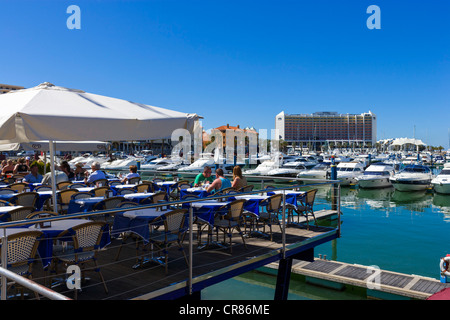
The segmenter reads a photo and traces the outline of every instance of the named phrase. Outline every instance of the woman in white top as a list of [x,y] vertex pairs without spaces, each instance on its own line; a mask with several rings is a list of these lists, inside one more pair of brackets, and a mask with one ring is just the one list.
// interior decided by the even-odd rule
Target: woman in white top
[[137,172],[137,167],[136,165],[132,165],[128,167],[130,168],[129,169],[130,173],[128,174],[121,180],[122,184],[126,184],[129,179],[136,177],[140,177],[140,176]]

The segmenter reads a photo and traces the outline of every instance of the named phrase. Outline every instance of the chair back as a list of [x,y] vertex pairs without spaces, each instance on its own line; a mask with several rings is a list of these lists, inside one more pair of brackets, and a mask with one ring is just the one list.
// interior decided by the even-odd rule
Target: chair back
[[67,188],[70,189],[74,189],[87,187],[87,185],[82,183],[72,183],[68,185]]
[[117,193],[118,195],[122,195],[136,193],[136,190],[133,188],[124,188],[120,189]]
[[69,204],[72,196],[73,195],[79,192],[77,189],[66,189],[57,193],[58,202],[61,204]]
[[20,193],[14,196],[10,201],[11,202],[17,205],[35,207],[39,197],[39,193],[32,191],[34,192],[26,192]]
[[108,191],[110,191],[110,188],[107,186],[103,186],[101,187],[97,187],[90,191],[95,197],[104,197],[106,193],[107,197],[109,195]]
[[315,200],[315,196],[318,190],[319,189],[313,189],[306,192],[305,201],[305,205],[310,206],[308,207],[313,207],[314,202]]
[[154,192],[154,188],[152,183],[144,183],[136,185],[135,184],[135,189],[137,193],[141,193],[145,191],[153,193]]
[[165,180],[160,178],[156,178],[151,181],[156,184],[156,183],[160,182],[164,182]]
[[118,205],[125,200],[125,198],[120,196],[115,196],[117,197],[113,197],[105,199],[101,202],[103,202],[103,209],[105,210],[110,209],[117,208]]
[[10,188],[1,188],[0,190],[0,194],[12,194],[16,193],[16,191]]
[[115,180],[111,181],[109,181],[109,186],[112,187],[110,186],[122,185],[121,181]]
[[[8,269],[12,268],[11,272],[13,271],[21,275],[30,274],[31,270],[31,265],[36,255],[38,246],[43,232],[37,231],[24,231],[7,236],[7,249]],[[20,268],[28,265],[28,268]]]
[[181,201],[185,201],[199,199],[201,198],[197,195],[191,194],[188,194],[184,195],[181,199]]
[[36,211],[31,213],[24,219],[33,219],[38,218],[42,215],[59,216],[59,214],[55,212],[51,211]]
[[126,208],[135,207],[139,205],[137,202],[131,201],[124,201],[120,203],[117,206],[117,208]]
[[141,179],[140,177],[134,177],[129,179],[128,178],[128,183],[131,184],[138,184]]
[[41,191],[52,191],[52,187],[48,185],[40,185],[42,186],[38,186],[34,188],[34,191],[38,192]]
[[33,207],[21,207],[12,210],[8,212],[9,216],[9,221],[16,221],[25,220],[29,214],[30,214],[36,209]]
[[93,194],[89,192],[78,192],[71,195],[71,200],[75,200],[89,198],[93,197]]
[[63,181],[58,183],[57,182],[56,186],[58,190],[64,190],[68,188],[68,186],[72,184],[70,181]]
[[20,193],[20,192],[24,192],[25,188],[28,188],[28,184],[21,182],[17,182],[12,184],[11,185],[10,183],[9,188],[14,190]]
[[253,191],[254,187],[254,185],[245,185],[247,186],[243,186],[239,191],[240,192],[249,192]]
[[23,180],[25,176],[22,174],[16,174],[12,176],[12,180],[13,178],[15,182],[16,182],[20,181],[19,182]]
[[100,187],[105,187],[109,186],[109,183],[107,179],[97,179],[99,180],[95,180],[93,183],[97,188]]
[[0,200],[0,207],[9,206],[13,206],[13,204],[5,200]]
[[228,207],[228,211],[225,217],[225,219],[231,220],[235,220],[239,219],[239,218],[243,212],[243,207],[246,200],[242,199],[238,200],[233,201],[227,205]]
[[[91,221],[73,227],[69,230],[64,231],[57,237],[62,237],[70,234],[72,237],[74,247],[75,257],[76,262],[78,262],[78,253],[85,252],[92,252],[91,257],[92,259],[94,256],[94,250],[98,249],[99,247],[105,224],[105,222],[97,221]],[[83,260],[87,257],[83,256]]]
[[268,211],[271,212],[278,212],[281,208],[283,197],[283,195],[281,194],[276,194],[271,196],[267,199],[268,201]]
[[182,190],[186,189],[191,188],[191,184],[186,180],[182,181],[179,181],[177,184],[178,190]]
[[152,202],[153,204],[157,204],[160,200],[165,200],[166,198],[166,192],[159,192],[155,194],[152,197]]

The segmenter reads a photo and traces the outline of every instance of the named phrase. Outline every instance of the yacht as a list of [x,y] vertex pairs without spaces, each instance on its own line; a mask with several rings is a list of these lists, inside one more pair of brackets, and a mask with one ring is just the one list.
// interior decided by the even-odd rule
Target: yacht
[[213,172],[215,167],[215,162],[213,158],[200,158],[188,166],[179,168],[177,172],[182,175],[185,174],[189,175],[189,173],[198,173],[196,174],[203,172],[205,166],[210,166]]
[[342,186],[352,185],[356,184],[357,180],[357,178],[363,174],[364,170],[364,166],[365,165],[360,162],[355,162],[351,161],[353,162],[342,162],[338,164],[336,169],[337,171],[337,179],[341,181],[340,184]]
[[357,180],[359,187],[364,188],[378,188],[391,187],[392,184],[389,178],[394,175],[394,166],[380,162],[371,164],[364,172],[363,175],[358,177]]
[[434,189],[437,193],[446,194],[450,194],[450,163],[446,163],[441,171],[435,178],[431,180],[431,183]]
[[279,168],[277,168],[270,170],[266,173],[267,176],[282,177],[295,177],[301,172],[311,168],[315,165],[311,164],[304,161],[292,161],[294,162],[289,162],[285,164]]
[[180,169],[188,166],[188,165],[181,161],[174,161],[168,164],[162,164],[158,166],[157,166],[156,170],[159,171],[178,171],[178,169]]
[[299,178],[307,180],[308,179],[329,179],[330,175],[330,163],[321,163],[317,164],[313,167],[311,169],[300,172],[297,176]]
[[409,165],[399,172],[394,175],[390,180],[396,190],[401,191],[418,191],[427,189],[430,186],[432,178],[432,173],[429,167],[421,165],[413,164],[415,165]]
[[[254,169],[249,169],[244,171],[243,174],[244,176],[264,176],[270,171],[276,169],[280,168],[279,167],[275,161],[270,160],[266,160],[260,164]],[[248,182],[249,181],[253,178],[247,177]]]
[[172,159],[164,157],[165,158],[159,158],[153,159],[142,164],[141,165],[141,169],[152,170],[156,170],[160,167],[167,166],[173,164],[174,162]]

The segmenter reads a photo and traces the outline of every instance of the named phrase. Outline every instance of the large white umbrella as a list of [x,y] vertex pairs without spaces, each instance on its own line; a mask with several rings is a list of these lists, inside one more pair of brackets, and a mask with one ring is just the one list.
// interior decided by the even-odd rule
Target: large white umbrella
[[85,141],[98,140],[102,141],[125,140],[142,140],[170,138],[173,131],[180,128],[186,129],[192,132],[195,121],[199,119],[199,115],[180,112],[86,92],[79,90],[59,87],[49,83],[44,83],[33,88],[14,91],[0,95],[0,107],[1,111],[0,122],[0,143],[32,142],[42,140],[49,141],[51,161],[53,192],[54,203],[56,203],[56,191],[54,171],[54,141]]
[[[55,150],[64,151],[106,151],[108,143],[100,141],[54,141]],[[50,146],[49,141],[37,141],[33,142],[12,143],[4,144],[0,144],[0,151],[18,151],[23,148],[26,151],[41,151],[46,152],[50,150]]]

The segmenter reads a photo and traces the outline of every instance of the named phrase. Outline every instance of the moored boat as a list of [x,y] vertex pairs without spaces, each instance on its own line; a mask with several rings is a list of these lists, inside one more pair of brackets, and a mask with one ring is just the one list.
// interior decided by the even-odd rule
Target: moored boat
[[417,191],[424,190],[430,187],[432,178],[432,173],[430,168],[422,165],[415,164],[406,166],[403,170],[394,175],[390,180],[395,189],[399,191]]
[[446,163],[440,173],[433,179],[432,179],[431,183],[434,189],[437,193],[446,194],[450,194],[450,163]]

